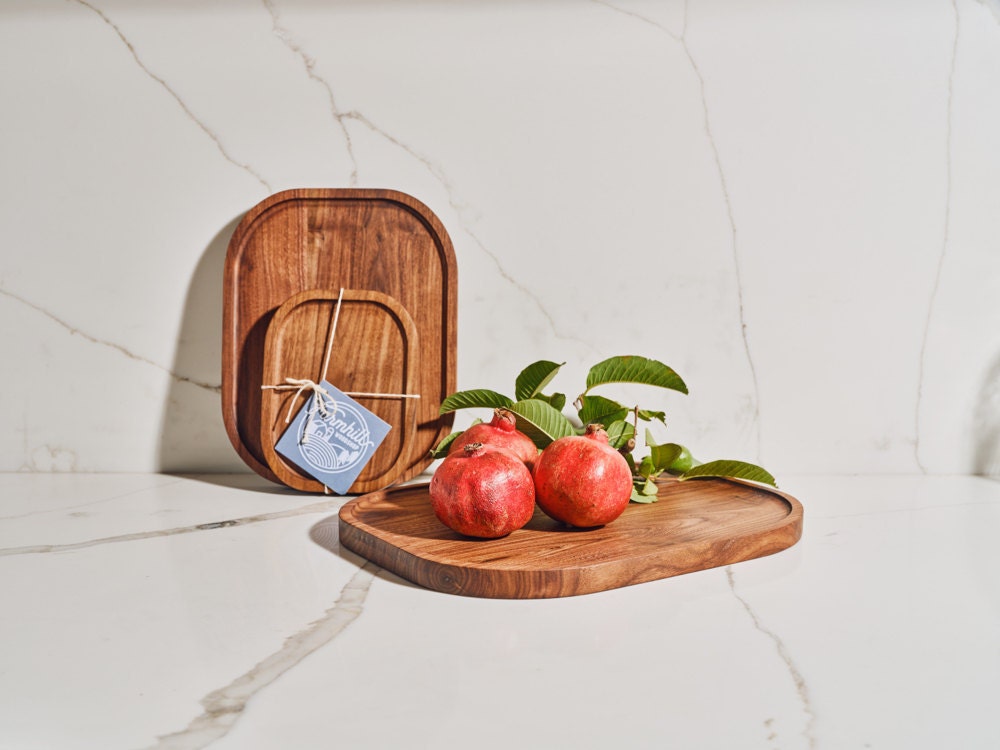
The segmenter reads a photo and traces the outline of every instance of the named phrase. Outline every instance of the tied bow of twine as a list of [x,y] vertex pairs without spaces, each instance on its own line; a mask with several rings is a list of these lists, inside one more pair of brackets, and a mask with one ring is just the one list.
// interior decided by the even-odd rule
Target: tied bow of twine
[[[316,409],[324,418],[329,417],[329,409],[325,403],[330,394],[320,385],[310,379],[300,379],[285,377],[285,384],[271,385],[263,385],[262,390],[288,391],[295,390],[295,394],[291,400],[285,420],[286,425],[290,422],[294,412],[294,408],[299,398],[307,390],[314,392]],[[336,402],[332,402],[336,410]]]

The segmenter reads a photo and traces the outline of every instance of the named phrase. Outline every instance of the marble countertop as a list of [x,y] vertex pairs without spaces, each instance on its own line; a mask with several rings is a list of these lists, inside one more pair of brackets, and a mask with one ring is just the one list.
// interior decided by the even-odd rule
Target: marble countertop
[[800,476],[784,478],[783,488],[802,500],[805,510],[804,536],[797,546],[768,558],[587,596],[529,601],[471,599],[423,590],[337,547],[337,511],[345,499],[297,495],[247,475],[209,476],[42,474],[0,474],[0,644],[0,748],[466,748],[945,748],[1000,748],[1000,544],[1000,482],[968,476]]

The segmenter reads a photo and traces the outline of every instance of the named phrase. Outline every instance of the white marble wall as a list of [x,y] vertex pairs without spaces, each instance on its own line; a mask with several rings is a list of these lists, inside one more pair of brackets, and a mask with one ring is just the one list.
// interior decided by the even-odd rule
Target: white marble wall
[[670,437],[689,444],[698,456],[758,459],[774,472],[1000,472],[1000,8],[998,0],[770,1],[537,0],[533,2],[230,0],[214,3],[95,0],[2,0],[0,18],[0,470],[50,471],[241,470],[222,428],[219,404],[221,265],[228,237],[241,214],[270,193],[290,187],[355,185],[401,189],[429,204],[452,234],[460,267],[459,386],[509,389],[519,368],[537,357],[568,361],[558,384],[573,394],[590,363],[615,353],[640,353],[671,363],[691,385],[690,397],[644,391],[637,395],[672,414]]

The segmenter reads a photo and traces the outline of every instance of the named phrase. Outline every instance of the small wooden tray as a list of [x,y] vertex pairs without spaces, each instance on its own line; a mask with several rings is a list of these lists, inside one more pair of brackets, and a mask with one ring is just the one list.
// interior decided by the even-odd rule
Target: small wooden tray
[[[271,481],[281,481],[268,466],[261,441],[261,391],[265,340],[269,324],[278,307],[294,295],[311,289],[377,291],[398,301],[415,322],[421,353],[416,389],[421,396],[416,408],[416,428],[403,453],[401,481],[416,475],[431,463],[429,452],[449,431],[454,416],[437,413],[442,400],[456,389],[457,266],[451,242],[441,222],[426,206],[407,194],[389,190],[341,189],[299,189],[276,193],[253,207],[239,224],[229,244],[223,271],[222,417],[231,443],[248,466]],[[349,382],[337,382],[342,390],[362,390]]]
[[438,591],[469,596],[520,599],[559,597],[597,592],[729,564],[772,554],[796,544],[802,533],[803,506],[792,496],[745,483],[711,478],[680,482],[672,479],[661,482],[657,504],[630,504],[620,518],[605,527],[589,530],[572,530],[548,518],[539,509],[527,526],[500,540],[472,540],[443,527],[431,511],[427,483],[372,493],[347,502],[339,513],[340,544],[407,580]]
[[[351,389],[367,393],[402,394],[415,392],[419,368],[419,354],[416,328],[409,314],[396,300],[378,292],[344,290],[327,377],[330,383],[351,383]],[[327,345],[340,291],[310,290],[293,296],[278,309],[267,328],[262,379],[268,384],[282,384],[287,377],[320,381]],[[404,455],[415,435],[417,399],[355,396],[356,400],[390,425],[392,429],[350,489],[351,493],[364,493],[391,485],[409,468]],[[293,405],[294,391],[263,390],[261,394],[261,445],[267,465],[284,485],[304,491],[324,492],[323,484],[304,474],[275,451],[275,444],[287,427],[286,418],[290,409],[295,412],[305,404],[305,397]]]

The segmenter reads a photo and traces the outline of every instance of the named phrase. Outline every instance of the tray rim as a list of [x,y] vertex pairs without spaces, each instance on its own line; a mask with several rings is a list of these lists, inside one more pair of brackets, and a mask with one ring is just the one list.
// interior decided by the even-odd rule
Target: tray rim
[[[434,241],[443,269],[443,299],[445,332],[443,336],[444,390],[448,394],[457,390],[457,260],[449,234],[440,220],[429,207],[413,196],[397,190],[378,188],[332,188],[311,187],[287,189],[274,193],[251,207],[240,221],[229,240],[223,270],[223,307],[221,408],[224,426],[230,442],[244,463],[261,476],[275,483],[284,484],[265,463],[260,461],[244,442],[240,434],[236,403],[239,381],[239,352],[234,349],[237,336],[236,297],[228,291],[234,288],[233,277],[241,259],[247,237],[265,213],[286,202],[317,200],[385,202],[398,205],[410,213],[424,225]],[[429,456],[414,453],[405,475],[409,478],[417,475],[433,461]],[[441,416],[434,444],[440,441],[449,432],[454,420],[454,414]]]
[[[781,539],[752,554],[724,556],[709,565],[697,566],[664,575],[639,575],[625,583],[609,586],[602,585],[602,573],[612,571],[619,563],[613,560],[599,560],[590,564],[550,569],[546,571],[526,569],[497,569],[471,563],[443,562],[417,554],[408,549],[392,545],[397,557],[418,561],[423,566],[430,564],[439,575],[431,576],[416,568],[418,575],[410,576],[408,566],[398,565],[372,543],[374,539],[386,543],[370,530],[377,528],[355,518],[355,511],[364,501],[373,502],[391,494],[427,489],[429,482],[388,488],[354,498],[342,506],[338,514],[339,537],[341,546],[377,564],[396,575],[426,588],[444,593],[483,598],[527,599],[564,597],[594,593],[713,568],[767,556],[792,547],[801,539],[804,511],[800,501],[784,491],[754,482],[724,478],[692,480],[700,482],[722,482],[743,485],[776,497],[783,501],[788,510],[783,518],[751,533],[740,536],[740,540],[761,541],[777,533],[781,533]],[[503,577],[527,582],[536,576],[557,574],[560,580],[545,591],[519,596],[496,593],[477,593],[461,589],[461,573],[471,571],[493,570]],[[675,478],[657,479],[661,490],[680,481]],[[651,551],[631,559],[638,561],[657,556]],[[580,532],[566,531],[569,537]],[[470,545],[479,544],[477,540],[469,540]]]

